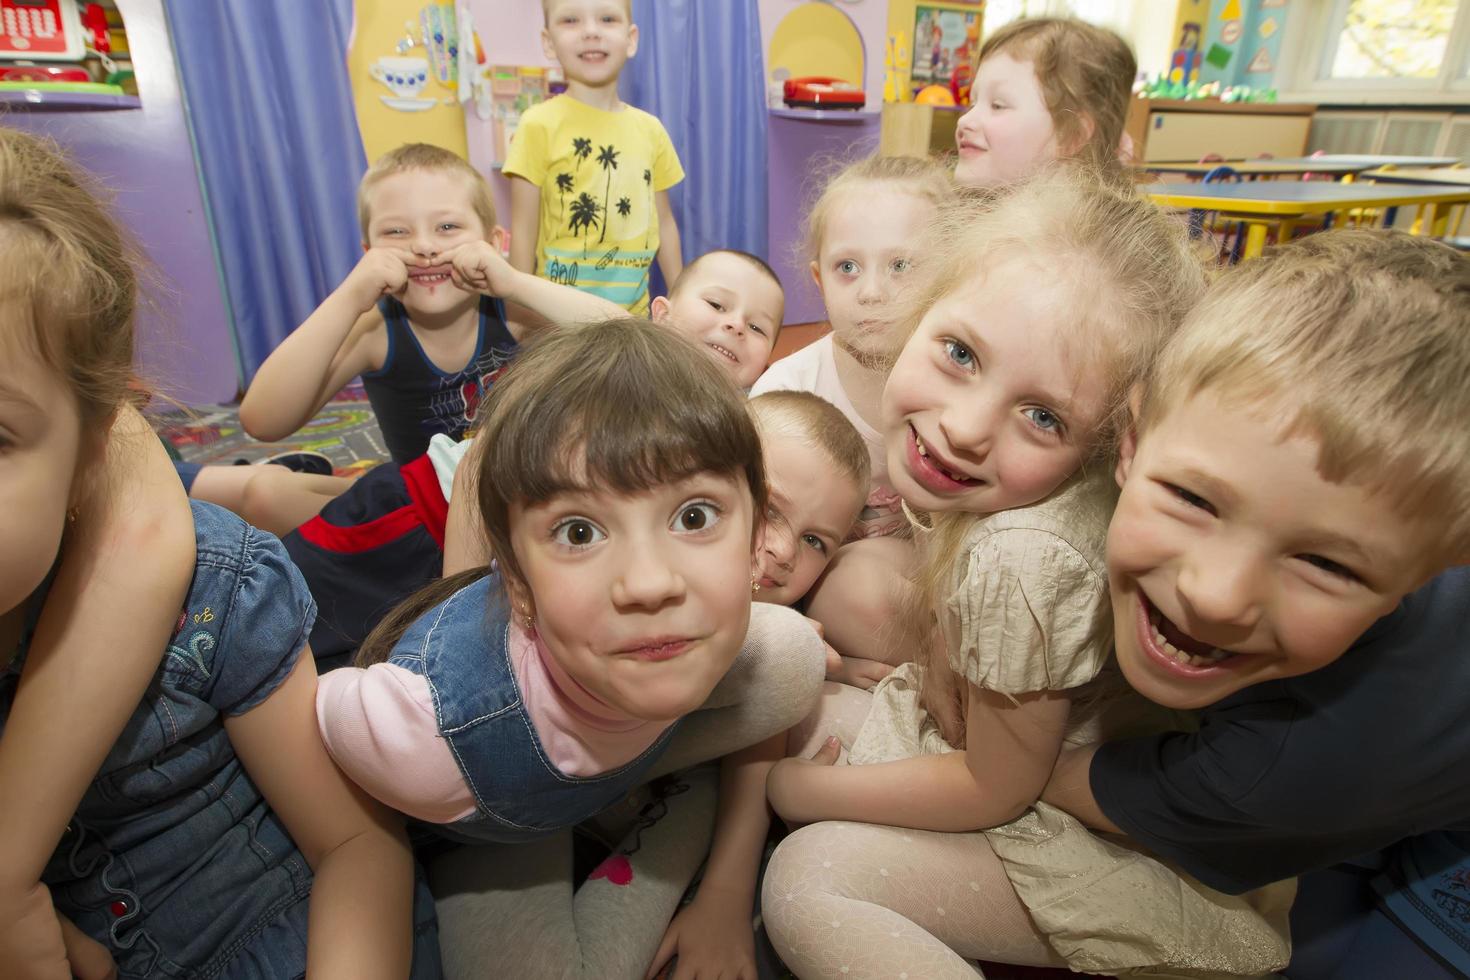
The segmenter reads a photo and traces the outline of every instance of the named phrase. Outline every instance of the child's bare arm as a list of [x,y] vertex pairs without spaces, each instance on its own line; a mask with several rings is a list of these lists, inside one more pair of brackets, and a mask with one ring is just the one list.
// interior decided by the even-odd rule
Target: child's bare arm
[[367,796],[334,765],[320,738],[315,707],[317,679],[312,653],[305,649],[285,682],[257,707],[225,720],[225,728],[246,770],[280,818],[314,872],[308,924],[308,976],[401,978],[408,974],[412,947],[413,862],[401,817]]
[[512,207],[511,224],[510,264],[516,269],[529,274],[535,274],[536,255],[539,235],[541,190],[537,185],[523,178],[514,176],[510,178]]
[[974,831],[1009,822],[1040,797],[1059,750],[1071,701],[1064,692],[1039,692],[1014,699],[970,685],[966,716],[966,748],[962,751],[860,766],[835,766],[836,752],[817,761],[785,758],[773,769],[767,786],[773,808],[786,820],[797,823],[839,819],[946,832]]
[[655,196],[660,239],[657,260],[667,288],[672,289],[683,269],[680,233],[669,199],[667,191],[658,191]]
[[674,917],[647,974],[651,979],[674,954],[678,954],[680,977],[722,977],[738,980],[756,980],[752,918],[760,861],[771,817],[764,793],[768,774],[783,753],[787,735],[783,733],[722,759],[720,797],[714,839],[707,867],[695,899]]
[[499,297],[505,301],[508,327],[515,338],[521,340],[531,333],[549,326],[585,324],[626,314],[625,310],[614,303],[587,292],[558,284],[518,270],[505,260],[493,244],[482,240],[458,246],[441,257],[452,264],[454,280],[464,288]]
[[1046,802],[1069,813],[1093,829],[1113,833],[1123,832],[1102,810],[1092,792],[1090,782],[1090,767],[1099,745],[1095,744],[1074,748],[1066,748],[1061,752],[1041,797]]
[[[120,411],[95,479],[97,488],[80,506],[31,644],[17,694],[0,741],[0,909],[37,906],[40,875],[89,784],[155,675],[181,610],[195,566],[194,528],[186,496],[163,448],[145,420],[131,407]],[[9,975],[14,951],[8,929],[0,925],[0,972]]]
[[265,442],[284,439],[302,427],[348,380],[380,364],[386,355],[386,341],[376,304],[382,296],[400,294],[407,285],[407,266],[413,257],[392,248],[370,248],[341,285],[271,353],[254,377],[239,409],[241,424],[250,435]]

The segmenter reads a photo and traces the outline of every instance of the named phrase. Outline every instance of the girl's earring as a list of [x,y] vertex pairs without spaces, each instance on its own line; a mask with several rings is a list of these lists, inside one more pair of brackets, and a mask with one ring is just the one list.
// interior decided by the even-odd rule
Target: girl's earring
[[755,595],[759,593],[761,587],[757,578],[754,574],[751,581],[751,594]]
[[524,607],[521,610],[521,621],[524,628],[527,632],[531,632],[534,628],[535,624],[535,620],[528,608]]
[[75,524],[79,515],[79,507],[73,506],[66,511],[66,519],[69,524]]

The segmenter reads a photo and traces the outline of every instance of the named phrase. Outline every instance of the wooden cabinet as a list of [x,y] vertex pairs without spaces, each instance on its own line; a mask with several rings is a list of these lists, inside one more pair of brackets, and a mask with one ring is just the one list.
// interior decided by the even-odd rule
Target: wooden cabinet
[[879,153],[883,156],[908,156],[921,157],[955,151],[955,126],[961,116],[969,106],[936,106],[914,103],[885,103],[882,108]]
[[1304,155],[1314,107],[1308,104],[1221,103],[1213,100],[1169,100],[1135,99],[1131,104],[1126,130],[1133,137],[1135,157],[1142,162],[1196,161],[1211,153],[1226,159],[1250,159],[1266,154],[1277,157],[1292,157]]

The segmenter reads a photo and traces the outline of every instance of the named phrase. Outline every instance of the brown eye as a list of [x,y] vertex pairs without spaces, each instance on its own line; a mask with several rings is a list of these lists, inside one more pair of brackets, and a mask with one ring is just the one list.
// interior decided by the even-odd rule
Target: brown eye
[[558,524],[553,530],[553,538],[560,543],[573,548],[584,548],[599,542],[606,535],[594,524],[586,519],[574,518]]
[[714,505],[706,503],[698,503],[685,506],[679,513],[675,521],[675,529],[682,532],[698,532],[714,526],[719,520],[719,511]]

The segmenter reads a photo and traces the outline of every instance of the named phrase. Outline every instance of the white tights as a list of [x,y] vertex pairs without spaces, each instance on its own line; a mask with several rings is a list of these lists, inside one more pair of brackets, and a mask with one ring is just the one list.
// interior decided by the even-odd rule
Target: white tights
[[[982,976],[971,960],[980,959],[1035,966],[1066,966],[1034,926],[983,833],[943,833],[842,822],[824,822],[801,828],[783,841],[770,862],[763,887],[762,914],[769,937],[785,964],[802,980],[880,978],[939,980]],[[849,747],[867,715],[872,695],[854,688],[827,684],[818,710],[793,734],[792,753],[808,756],[832,733]]]
[[[520,980],[636,980],[644,975],[683,893],[706,855],[712,835],[719,773],[709,766],[676,775],[673,791],[646,808],[611,814],[602,823],[621,844],[585,884],[574,892],[571,831],[526,844],[464,847],[444,855],[430,867],[430,883],[436,898],[445,973],[449,979],[514,977]],[[811,713],[825,671],[825,648],[815,631],[795,611],[757,604],[741,655],[701,709],[687,717],[649,776],[658,777],[727,755],[786,731]]]

